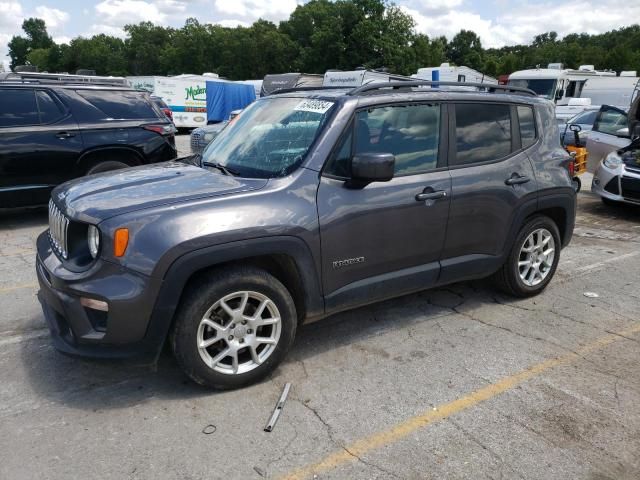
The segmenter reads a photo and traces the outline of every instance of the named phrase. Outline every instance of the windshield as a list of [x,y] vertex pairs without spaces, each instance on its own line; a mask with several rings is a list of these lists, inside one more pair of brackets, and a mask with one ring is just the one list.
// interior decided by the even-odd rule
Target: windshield
[[565,123],[572,124],[586,124],[593,125],[599,110],[589,110],[591,111],[582,112],[571,118]]
[[556,79],[510,79],[507,83],[511,86],[526,88],[533,90],[537,95],[552,100],[554,99]]
[[246,109],[216,137],[203,152],[203,162],[216,163],[243,177],[262,178],[270,178],[286,176],[298,168],[329,115],[333,102],[315,99],[272,97],[255,102]]

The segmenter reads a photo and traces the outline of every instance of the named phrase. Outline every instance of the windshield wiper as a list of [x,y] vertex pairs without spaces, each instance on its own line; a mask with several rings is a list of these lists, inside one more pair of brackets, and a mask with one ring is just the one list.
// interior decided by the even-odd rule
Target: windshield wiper
[[238,172],[223,165],[217,162],[202,161],[202,166],[211,167],[218,169],[226,175],[231,176],[240,176],[239,172]]

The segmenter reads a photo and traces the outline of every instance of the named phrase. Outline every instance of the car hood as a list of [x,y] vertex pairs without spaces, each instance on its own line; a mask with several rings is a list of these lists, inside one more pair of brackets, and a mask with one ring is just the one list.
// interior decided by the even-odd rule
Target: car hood
[[265,186],[268,180],[264,179],[250,179],[227,176],[215,170],[210,170],[180,162],[168,162],[149,166],[130,168],[81,178],[58,186],[52,193],[52,197],[58,206],[72,218],[92,223],[97,223],[114,216],[151,207],[259,189]]

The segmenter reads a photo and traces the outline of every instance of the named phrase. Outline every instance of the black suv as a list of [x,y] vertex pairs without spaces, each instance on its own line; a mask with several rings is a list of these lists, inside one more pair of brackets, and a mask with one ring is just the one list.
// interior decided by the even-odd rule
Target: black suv
[[344,89],[292,90],[262,98],[250,106],[209,145],[199,165],[172,162],[73,181],[54,189],[50,205],[50,228],[38,238],[37,273],[41,287],[39,296],[57,348],[65,352],[85,356],[157,358],[167,337],[185,373],[197,383],[224,388],[242,386],[263,377],[283,359],[294,339],[297,326],[340,311],[432,287],[492,275],[502,289],[518,297],[541,293],[554,275],[562,248],[568,244],[573,233],[576,203],[569,167],[572,159],[560,145],[553,104],[524,89],[492,86],[494,93],[476,91],[471,83],[430,89],[430,82],[403,82]]
[[176,155],[173,123],[150,101],[148,94],[123,87],[69,85],[9,82],[0,82],[0,207],[11,207],[46,204],[54,186],[71,179],[86,175],[130,166],[147,164],[174,159]]

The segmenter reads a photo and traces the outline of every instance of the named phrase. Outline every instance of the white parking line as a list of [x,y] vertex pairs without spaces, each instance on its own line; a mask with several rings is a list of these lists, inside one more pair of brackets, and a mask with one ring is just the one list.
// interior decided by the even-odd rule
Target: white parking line
[[606,265],[610,263],[616,262],[640,255],[640,251],[635,251],[637,252],[632,252],[614,257],[598,262],[575,269],[575,273],[579,273],[589,271]]

